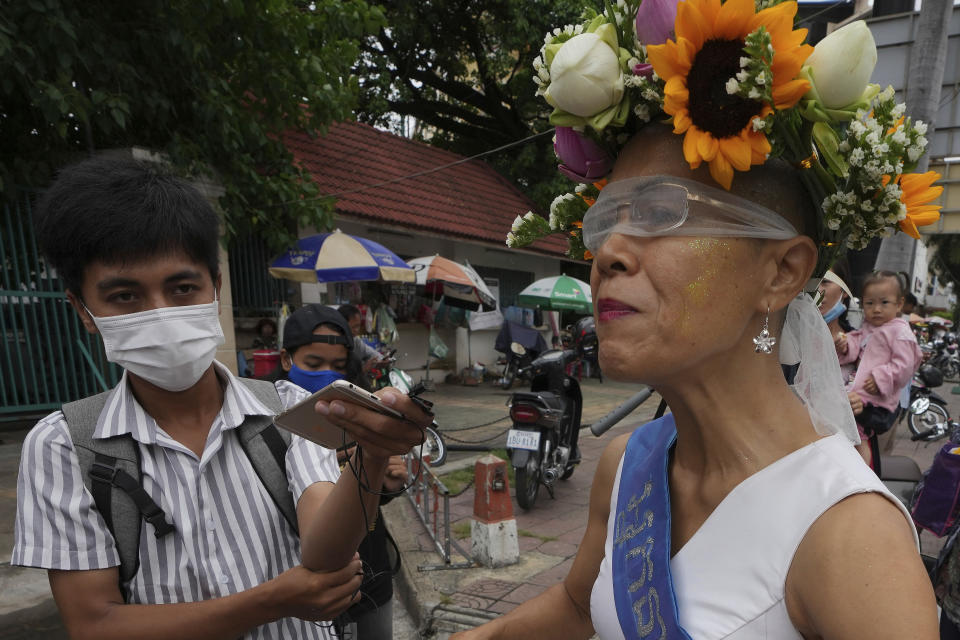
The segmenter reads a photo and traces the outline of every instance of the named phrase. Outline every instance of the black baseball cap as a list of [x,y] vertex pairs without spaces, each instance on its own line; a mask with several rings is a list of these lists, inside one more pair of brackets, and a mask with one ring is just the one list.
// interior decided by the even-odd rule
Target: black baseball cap
[[[341,344],[347,347],[348,351],[352,351],[353,345],[352,333],[346,320],[336,309],[320,304],[309,304],[293,312],[287,319],[283,327],[283,348],[289,350],[308,344],[315,343]],[[342,334],[341,336],[317,335],[312,332],[320,325],[332,325]]]

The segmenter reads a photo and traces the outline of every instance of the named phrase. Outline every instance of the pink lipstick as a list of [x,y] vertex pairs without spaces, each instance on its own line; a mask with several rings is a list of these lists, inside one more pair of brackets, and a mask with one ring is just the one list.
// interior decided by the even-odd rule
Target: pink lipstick
[[598,320],[602,322],[613,320],[617,318],[636,313],[636,309],[617,300],[608,298],[603,298],[597,301],[597,308]]

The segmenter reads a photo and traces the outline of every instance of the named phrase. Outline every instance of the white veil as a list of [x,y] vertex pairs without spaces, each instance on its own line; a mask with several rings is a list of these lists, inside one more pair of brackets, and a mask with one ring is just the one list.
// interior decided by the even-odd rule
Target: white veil
[[800,293],[788,306],[781,336],[779,353],[780,363],[786,365],[799,365],[792,388],[806,406],[816,430],[820,435],[831,435],[841,433],[855,445],[860,442],[856,424],[844,385],[832,336],[810,294]]

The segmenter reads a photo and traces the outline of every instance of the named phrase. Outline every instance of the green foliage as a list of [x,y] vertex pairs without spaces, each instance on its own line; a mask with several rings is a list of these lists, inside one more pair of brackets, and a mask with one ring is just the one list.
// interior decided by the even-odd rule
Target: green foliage
[[469,467],[438,476],[439,480],[447,487],[451,495],[458,495],[474,480],[474,471],[473,467]]
[[276,248],[289,240],[298,223],[329,227],[333,203],[313,201],[317,189],[304,168],[296,165],[281,140],[282,132],[296,128],[321,136],[330,122],[350,118],[359,92],[359,81],[348,72],[358,57],[360,40],[383,25],[382,13],[362,0],[263,0],[252,4],[238,0],[170,0],[160,3],[59,0],[28,0],[4,3],[0,21],[0,185],[45,186],[57,168],[95,150],[139,146],[162,152],[185,175],[213,174],[227,189],[221,200],[228,234],[256,231]]
[[[419,123],[413,137],[464,155],[471,156],[549,129],[550,109],[535,95],[532,62],[539,53],[545,33],[557,25],[575,21],[583,7],[582,0],[468,0],[460,3],[437,0],[387,0],[381,3],[389,26],[365,43],[356,73],[363,79],[359,119],[401,132],[404,125],[396,115],[415,117]],[[483,158],[510,179],[545,211],[555,194],[570,187],[570,182],[556,172],[556,160],[549,135],[526,144]]]

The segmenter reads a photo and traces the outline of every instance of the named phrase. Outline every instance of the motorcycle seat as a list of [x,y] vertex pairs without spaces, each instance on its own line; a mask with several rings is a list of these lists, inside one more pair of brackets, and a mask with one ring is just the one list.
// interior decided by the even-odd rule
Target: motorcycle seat
[[881,479],[885,481],[920,482],[923,476],[922,472],[916,462],[910,457],[899,455],[892,456],[881,456]]
[[512,398],[514,403],[540,404],[546,406],[547,408],[559,410],[563,408],[564,400],[553,392],[545,391],[538,392],[517,392],[513,393]]

